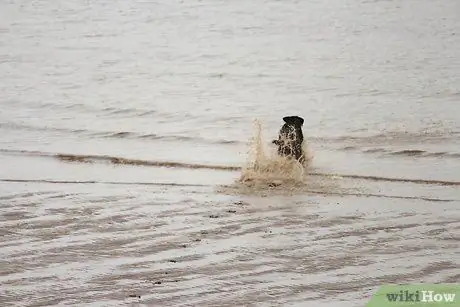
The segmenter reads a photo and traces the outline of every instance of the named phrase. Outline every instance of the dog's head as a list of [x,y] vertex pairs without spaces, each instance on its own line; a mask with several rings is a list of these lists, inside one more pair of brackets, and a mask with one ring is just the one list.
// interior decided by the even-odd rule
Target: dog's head
[[283,117],[283,121],[288,124],[291,125],[301,127],[303,125],[304,121],[304,119],[298,116],[285,116],[287,117]]

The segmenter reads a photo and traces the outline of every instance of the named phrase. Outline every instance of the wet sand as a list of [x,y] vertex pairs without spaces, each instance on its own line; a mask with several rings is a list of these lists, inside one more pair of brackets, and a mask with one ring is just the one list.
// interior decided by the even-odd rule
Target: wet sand
[[[212,176],[223,184],[201,183],[177,184],[126,181],[97,180],[93,182],[62,180],[53,182],[21,181],[1,182],[1,262],[0,280],[2,287],[1,304],[11,306],[87,305],[96,306],[319,306],[363,306],[379,285],[386,283],[435,282],[458,282],[460,275],[459,253],[460,223],[458,186],[424,182],[396,182],[318,175],[308,176],[309,185],[289,191],[281,186],[252,189],[236,184],[224,184],[229,179],[238,180],[239,171],[190,170],[195,178]],[[65,169],[76,166],[89,172],[93,164],[71,163],[57,159],[49,161]],[[110,168],[113,173],[109,177],[137,166],[115,166],[100,164],[101,169]],[[218,179],[218,172],[226,174],[227,180]],[[150,167],[150,172],[155,172],[156,167]]]

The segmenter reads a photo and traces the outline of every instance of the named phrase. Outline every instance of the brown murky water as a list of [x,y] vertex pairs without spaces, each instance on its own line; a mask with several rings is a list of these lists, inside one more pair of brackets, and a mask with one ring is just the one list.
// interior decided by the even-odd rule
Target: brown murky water
[[[177,1],[53,2],[1,1],[0,7],[0,306],[363,306],[382,283],[460,282],[460,18],[460,3],[454,0],[362,1]],[[312,159],[306,169],[273,158],[271,144],[287,114],[305,117],[304,132]],[[257,170],[246,164],[250,147],[256,152]],[[250,146],[256,117],[262,124],[262,132]]]

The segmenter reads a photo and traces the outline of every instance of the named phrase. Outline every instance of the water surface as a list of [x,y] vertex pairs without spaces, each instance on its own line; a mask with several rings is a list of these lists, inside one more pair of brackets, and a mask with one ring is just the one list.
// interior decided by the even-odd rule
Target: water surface
[[[237,305],[362,306],[381,283],[459,282],[460,185],[460,3],[454,0],[358,1],[158,1],[154,2],[132,1],[0,2],[0,255],[0,303],[11,306],[79,305],[118,306],[136,303],[147,306],[233,306]],[[265,141],[274,139],[285,115],[298,115],[305,118],[304,132],[314,156],[309,185],[299,193],[284,193],[276,189],[252,195],[246,191],[221,189],[239,178],[256,117],[263,122]]]

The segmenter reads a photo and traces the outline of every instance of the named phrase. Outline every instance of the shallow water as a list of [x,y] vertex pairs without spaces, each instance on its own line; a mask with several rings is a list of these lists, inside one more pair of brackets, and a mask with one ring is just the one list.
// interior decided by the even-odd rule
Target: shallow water
[[[460,2],[454,0],[360,1],[160,1],[152,1],[0,2],[0,304],[7,306],[89,305],[94,306],[248,306],[363,306],[379,285],[387,283],[459,282],[460,190]],[[304,133],[314,157],[304,186],[288,189],[284,186],[249,187],[236,182],[247,157],[248,142],[254,133],[253,120],[257,118],[263,123],[263,140],[267,143],[276,136],[286,114],[305,117]]]

